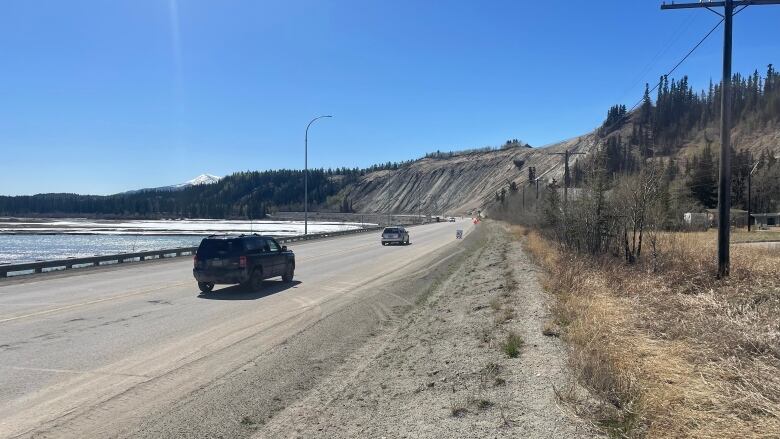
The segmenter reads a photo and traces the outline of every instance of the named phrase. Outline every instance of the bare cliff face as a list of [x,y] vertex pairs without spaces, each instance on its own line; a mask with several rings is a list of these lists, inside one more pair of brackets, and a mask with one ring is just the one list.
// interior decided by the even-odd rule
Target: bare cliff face
[[[418,213],[457,214],[481,208],[493,199],[495,193],[508,186],[510,182],[515,182],[522,191],[523,186],[530,197],[534,188],[528,184],[528,167],[535,167],[537,177],[541,176],[540,184],[553,178],[561,182],[564,169],[562,156],[551,154],[568,150],[588,154],[595,150],[596,140],[593,133],[580,137],[539,148],[516,147],[494,151],[469,153],[447,158],[426,158],[415,161],[396,170],[386,170],[370,173],[344,191],[344,195],[352,200],[354,209],[360,212]],[[570,166],[583,155],[575,155],[570,160]]]

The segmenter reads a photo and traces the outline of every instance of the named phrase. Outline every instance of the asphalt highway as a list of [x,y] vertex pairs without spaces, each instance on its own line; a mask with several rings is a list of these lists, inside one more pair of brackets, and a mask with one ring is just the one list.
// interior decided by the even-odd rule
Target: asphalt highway
[[[127,436],[168,437],[196,435],[248,436],[251,432],[240,429],[259,408],[246,408],[260,400],[269,407],[280,402],[293,384],[301,388],[352,342],[356,334],[368,331],[373,322],[394,313],[386,300],[368,300],[380,291],[386,296],[393,295],[393,283],[424,274],[427,269],[457,252],[456,228],[471,232],[473,226],[467,219],[456,223],[439,223],[410,228],[411,246],[380,246],[378,232],[289,245],[296,254],[296,280],[289,285],[278,279],[268,280],[260,291],[248,291],[233,286],[218,286],[210,296],[200,295],[191,273],[192,259],[186,258],[0,280],[0,437],[98,437]],[[263,381],[236,378],[238,373],[262,373],[267,374]],[[397,294],[398,304],[411,301]],[[330,317],[333,323],[320,323]]]

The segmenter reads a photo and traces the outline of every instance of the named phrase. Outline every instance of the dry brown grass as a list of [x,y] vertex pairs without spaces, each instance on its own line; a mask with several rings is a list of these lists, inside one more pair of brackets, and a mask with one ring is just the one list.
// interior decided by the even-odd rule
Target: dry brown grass
[[515,310],[509,306],[503,308],[496,312],[494,319],[496,325],[503,325],[511,321],[515,318]]
[[516,229],[516,236],[525,236],[526,248],[549,275],[543,277],[544,286],[556,296],[553,312],[564,337],[571,346],[571,363],[581,382],[615,408],[597,415],[597,421],[613,435],[627,437],[682,437],[715,438],[731,437],[780,438],[780,256],[776,251],[746,246],[733,246],[731,252],[731,277],[724,281],[715,280],[715,246],[710,233],[667,234],[661,237],[660,254],[656,263],[646,261],[635,266],[626,266],[616,259],[598,260],[565,254],[537,233]]
[[[774,227],[767,230],[757,230],[755,227],[752,232],[747,232],[746,228],[735,230],[731,233],[732,242],[776,242],[780,241],[780,228]],[[708,232],[714,235],[716,234],[715,229]]]

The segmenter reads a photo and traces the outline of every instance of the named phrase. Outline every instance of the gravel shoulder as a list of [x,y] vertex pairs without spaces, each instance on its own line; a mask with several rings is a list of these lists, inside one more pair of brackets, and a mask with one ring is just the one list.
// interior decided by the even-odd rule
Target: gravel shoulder
[[[287,406],[258,428],[256,437],[588,437],[599,436],[586,421],[581,420],[558,403],[555,390],[569,387],[573,380],[566,366],[566,348],[558,338],[543,335],[542,330],[549,317],[547,298],[537,280],[537,270],[517,242],[499,224],[485,223],[470,237],[477,243],[469,248],[466,256],[435,284],[431,285],[408,312],[384,324],[342,363],[293,403]],[[510,338],[516,342],[517,352],[512,352]]]

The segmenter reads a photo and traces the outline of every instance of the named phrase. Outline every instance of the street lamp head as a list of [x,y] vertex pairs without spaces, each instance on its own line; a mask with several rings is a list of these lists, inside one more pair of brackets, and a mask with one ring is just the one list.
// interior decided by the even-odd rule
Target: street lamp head
[[334,116],[330,115],[322,115],[314,118],[308,123],[307,127],[307,131],[308,131],[308,127],[310,126],[316,121],[323,118],[331,118]]

